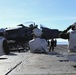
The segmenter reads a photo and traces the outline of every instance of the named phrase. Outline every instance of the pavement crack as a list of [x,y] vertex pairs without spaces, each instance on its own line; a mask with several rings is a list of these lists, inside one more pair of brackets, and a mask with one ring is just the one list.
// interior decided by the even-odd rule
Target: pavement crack
[[[30,57],[31,56],[28,57],[24,59],[13,67],[13,68],[8,71],[5,75],[7,75],[11,72],[17,67],[26,59]],[[30,55],[33,56],[33,55],[34,54]]]
[[16,65],[9,71],[4,75],[7,75],[12,71],[18,66],[22,63],[22,61],[20,62]]

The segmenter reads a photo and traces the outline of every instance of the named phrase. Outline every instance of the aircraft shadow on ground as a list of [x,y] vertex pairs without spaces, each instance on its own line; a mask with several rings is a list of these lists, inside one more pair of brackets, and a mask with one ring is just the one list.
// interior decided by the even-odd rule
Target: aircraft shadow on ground
[[58,52],[48,52],[47,55],[62,55]]
[[0,57],[0,60],[8,59],[7,58],[3,57]]
[[10,53],[9,56],[16,56],[18,55],[14,53]]
[[58,52],[46,52],[48,53],[41,52],[37,52],[33,54],[40,54],[51,55],[63,55]]

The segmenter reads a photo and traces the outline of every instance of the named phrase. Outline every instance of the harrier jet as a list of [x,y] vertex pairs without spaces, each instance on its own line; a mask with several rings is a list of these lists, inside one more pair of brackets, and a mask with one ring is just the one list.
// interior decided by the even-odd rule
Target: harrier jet
[[[33,24],[29,25],[29,27],[22,25],[24,24],[20,24],[15,28],[7,28],[6,30],[7,34],[6,38],[8,41],[9,47],[14,47],[18,49],[20,49],[17,47],[22,47],[24,50],[25,48],[28,44],[28,41],[32,39],[32,35],[31,35],[33,28],[34,28],[38,27],[36,26],[31,25]],[[26,45],[26,46],[25,47],[25,45]]]
[[[28,41],[32,39],[32,31],[33,29],[38,27],[38,25],[32,24],[28,25],[30,26],[28,27],[22,24],[20,24],[16,27],[18,28],[7,29],[9,28],[6,29],[7,35],[6,37],[8,41],[9,46],[12,47],[16,47],[18,50],[20,46],[22,48],[25,49],[27,47],[28,43]],[[42,32],[43,32],[42,38],[45,38],[46,40],[54,38],[58,38],[58,36],[61,31],[60,31],[57,29],[51,29],[44,27],[40,27],[42,28]]]

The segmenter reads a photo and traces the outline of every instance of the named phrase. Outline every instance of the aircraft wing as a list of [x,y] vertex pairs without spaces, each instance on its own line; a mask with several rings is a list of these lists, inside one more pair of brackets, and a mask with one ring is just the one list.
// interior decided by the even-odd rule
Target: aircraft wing
[[57,29],[51,29],[42,27],[42,31],[43,33],[42,37],[46,39],[59,38],[59,34],[62,32]]

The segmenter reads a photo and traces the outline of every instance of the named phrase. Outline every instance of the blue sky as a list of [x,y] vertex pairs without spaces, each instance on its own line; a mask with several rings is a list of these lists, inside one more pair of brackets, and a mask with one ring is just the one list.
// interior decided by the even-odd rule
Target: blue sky
[[70,25],[74,23],[76,20],[76,0],[0,0],[0,28],[11,27],[15,26],[22,23],[29,22],[34,22],[39,25],[41,24],[47,27],[54,29],[64,30],[65,29]]

